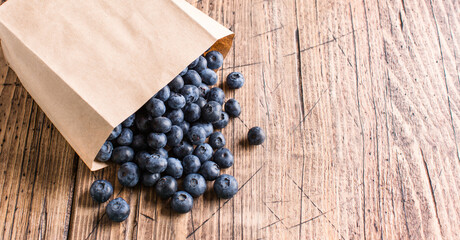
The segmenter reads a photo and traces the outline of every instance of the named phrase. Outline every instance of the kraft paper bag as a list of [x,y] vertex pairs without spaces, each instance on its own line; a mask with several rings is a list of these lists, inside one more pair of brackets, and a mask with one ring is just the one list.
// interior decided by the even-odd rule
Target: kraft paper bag
[[206,15],[183,0],[134,0],[130,1],[112,0],[71,1],[66,0],[9,0],[0,7],[0,36],[1,44],[6,60],[11,68],[16,72],[22,84],[56,127],[92,171],[104,168],[106,164],[94,160],[100,148],[114,128],[136,111],[157,92],[167,84],[190,63],[209,48],[220,51],[225,57],[232,43],[233,33]]

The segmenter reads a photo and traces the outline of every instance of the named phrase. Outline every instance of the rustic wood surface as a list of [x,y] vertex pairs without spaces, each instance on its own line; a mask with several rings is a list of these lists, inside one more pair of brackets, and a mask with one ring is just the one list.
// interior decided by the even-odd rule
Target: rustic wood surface
[[[228,98],[237,98],[244,107],[240,119],[233,120],[223,132],[236,159],[234,167],[224,171],[235,175],[240,185],[239,193],[231,200],[220,200],[210,191],[196,201],[192,213],[176,215],[146,187],[122,188],[116,180],[116,166],[91,173],[21,85],[17,77],[0,56],[0,233],[0,239],[267,239],[460,239],[460,80],[459,76],[460,60],[460,2],[455,0],[364,0],[360,1],[276,0],[245,1],[203,0],[191,3],[236,33],[234,45],[219,74],[222,80],[230,71],[242,71],[247,80],[244,88],[236,91],[225,89]],[[104,214],[105,204],[97,204],[87,195],[90,184],[100,177],[115,183],[115,196],[121,196],[130,203],[132,211],[128,220],[122,223],[111,223]],[[257,125],[267,130],[268,139],[262,146],[250,147],[244,139],[248,128]]]

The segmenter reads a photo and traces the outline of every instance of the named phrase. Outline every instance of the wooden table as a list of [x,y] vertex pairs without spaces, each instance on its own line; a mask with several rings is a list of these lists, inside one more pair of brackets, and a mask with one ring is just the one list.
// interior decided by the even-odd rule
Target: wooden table
[[[0,187],[0,239],[231,239],[424,239],[460,239],[460,74],[460,2],[453,0],[434,1],[376,0],[351,1],[275,0],[245,1],[204,0],[191,3],[237,33],[234,45],[219,74],[221,82],[230,71],[242,71],[247,80],[244,88],[236,91],[225,89],[228,98],[236,98],[242,103],[243,111],[240,119],[233,120],[223,132],[236,159],[234,167],[224,171],[235,175],[241,185],[238,194],[231,200],[220,200],[210,191],[196,201],[192,214],[176,215],[148,188],[123,189],[117,181],[115,166],[96,172],[90,172],[21,85],[15,74],[0,56]],[[129,219],[122,223],[111,223],[104,214],[105,204],[97,204],[89,197],[88,190],[91,183],[101,177],[115,184],[115,195],[122,197],[130,203],[132,210]],[[267,131],[268,139],[262,146],[250,147],[245,140],[248,127],[260,126]]]

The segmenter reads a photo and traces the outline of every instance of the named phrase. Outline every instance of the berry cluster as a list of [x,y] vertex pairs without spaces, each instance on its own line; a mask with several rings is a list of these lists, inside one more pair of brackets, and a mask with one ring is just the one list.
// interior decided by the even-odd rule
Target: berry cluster
[[[206,181],[214,181],[213,189],[218,197],[226,199],[232,198],[238,192],[238,181],[232,176],[220,173],[221,169],[232,167],[234,161],[234,157],[228,148],[224,148],[226,140],[222,133],[214,130],[226,128],[230,118],[239,117],[242,108],[236,99],[230,99],[225,102],[225,94],[221,88],[211,86],[216,84],[218,79],[215,70],[221,67],[223,62],[223,55],[217,51],[211,51],[195,60],[166,86],[153,97],[138,111],[114,129],[100,150],[96,159],[103,162],[110,161],[121,165],[118,171],[118,180],[123,186],[134,187],[140,182],[145,186],[154,188],[158,196],[164,199],[171,198],[171,208],[176,212],[185,213],[191,210],[193,206],[193,199],[202,195],[206,190]],[[109,218],[114,221],[122,221],[126,219],[130,211],[128,203],[120,198],[112,200],[107,206],[106,211]],[[107,201],[113,193],[112,185],[104,180],[96,180],[91,187],[90,192],[95,201],[102,202]],[[231,72],[226,79],[227,86],[232,89],[237,89],[242,87],[244,83],[244,76],[238,72]],[[253,145],[262,144],[266,136],[258,126],[248,131],[248,142]],[[177,179],[183,178],[182,191],[178,191]]]

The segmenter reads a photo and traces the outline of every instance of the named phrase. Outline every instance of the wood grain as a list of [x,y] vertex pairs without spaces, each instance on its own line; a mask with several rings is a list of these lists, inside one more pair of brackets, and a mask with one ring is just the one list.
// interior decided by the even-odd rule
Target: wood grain
[[[370,0],[355,1],[277,0],[244,1],[202,0],[191,3],[236,33],[234,45],[219,73],[220,83],[228,97],[238,99],[243,107],[241,117],[233,120],[223,132],[236,159],[234,167],[222,171],[234,175],[239,182],[239,193],[232,200],[218,200],[211,190],[196,200],[192,213],[181,215],[172,213],[167,203],[157,198],[151,189],[140,186],[132,189],[123,188],[116,180],[116,165],[97,172],[90,172],[27,93],[16,76],[0,56],[0,177],[0,239],[283,239],[460,239],[460,170],[459,131],[460,125],[460,47],[459,1],[418,1]],[[88,195],[89,184],[100,178],[109,179],[115,186],[115,195],[125,198],[131,205],[131,216],[123,223],[111,223],[105,215],[105,204],[96,204]],[[260,125],[269,136],[263,146],[249,146],[245,138],[248,128]],[[247,79],[244,89],[227,90],[222,80],[232,71],[241,71]]]

